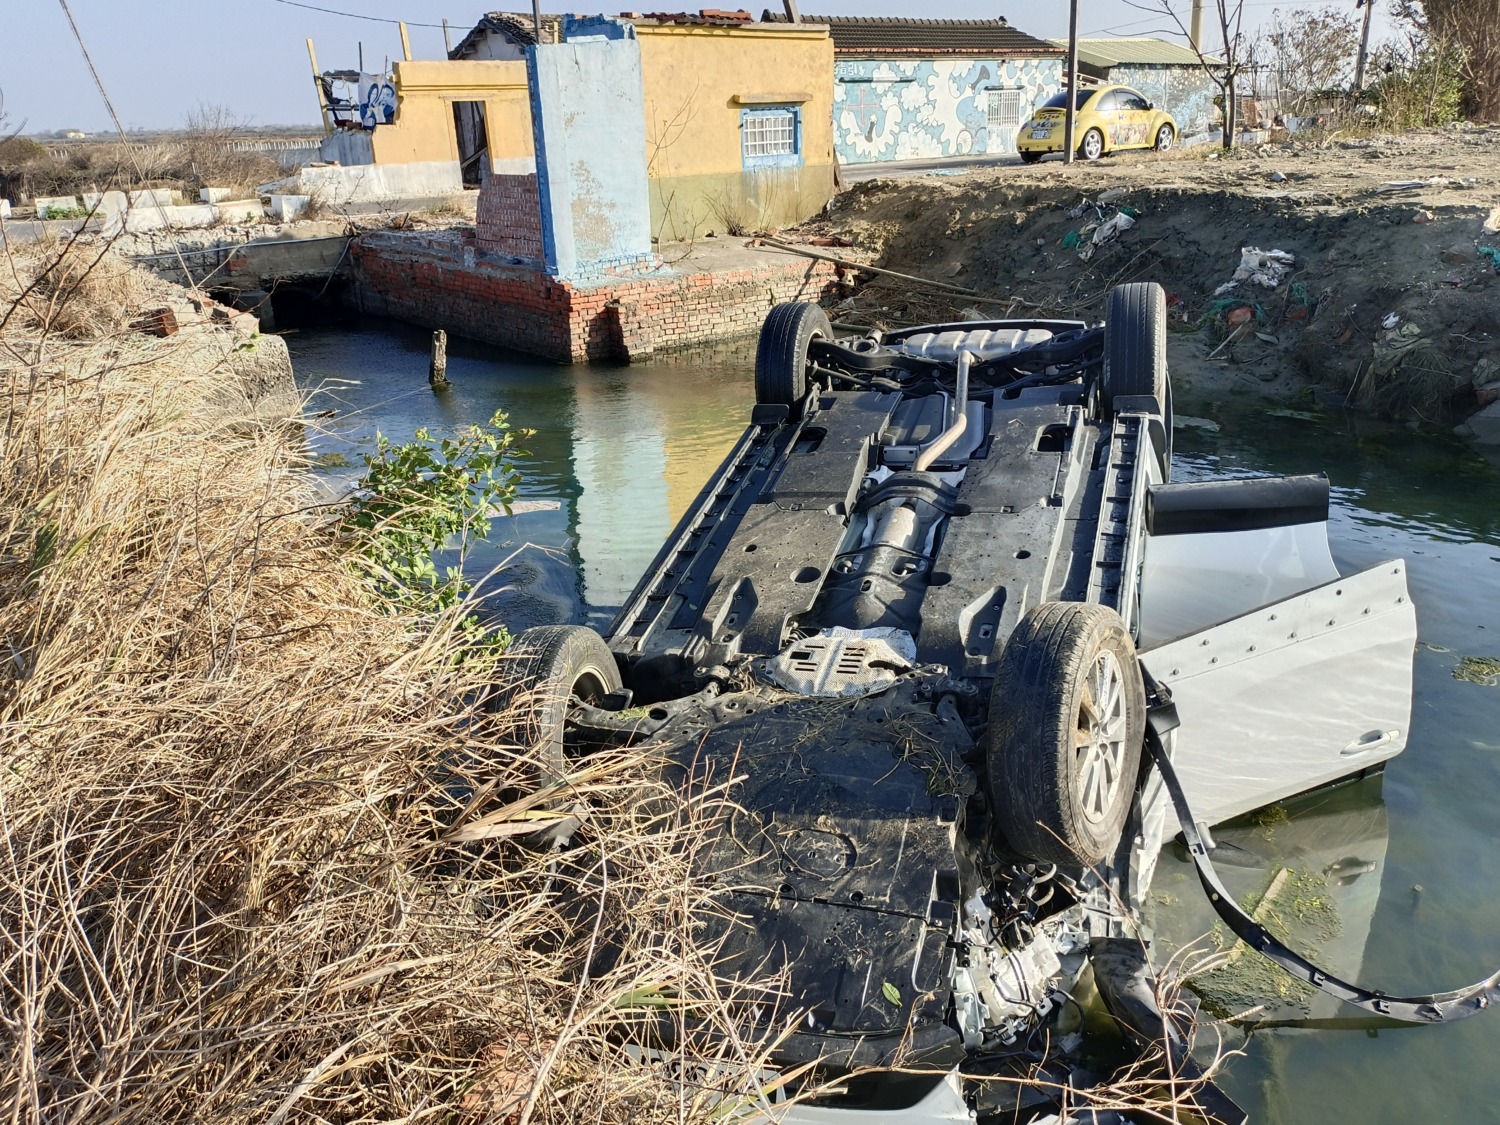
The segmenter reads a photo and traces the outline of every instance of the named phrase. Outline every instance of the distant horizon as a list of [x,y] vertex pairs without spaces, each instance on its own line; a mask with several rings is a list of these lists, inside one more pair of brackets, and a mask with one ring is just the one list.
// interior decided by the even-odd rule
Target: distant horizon
[[[318,111],[306,39],[313,38],[320,70],[355,68],[362,52],[371,71],[402,57],[398,20],[406,20],[414,59],[446,59],[442,21],[448,18],[448,38],[456,45],[494,3],[471,11],[449,0],[363,0],[357,7],[346,0],[316,0],[316,10],[303,0],[247,0],[233,9],[233,24],[217,14],[207,16],[200,0],[159,0],[149,8],[122,16],[119,0],[68,0],[79,31],[126,131],[158,132],[183,127],[186,116],[201,107],[224,107],[249,128],[266,128],[260,121],[294,121]],[[35,0],[6,15],[6,34],[0,37],[0,110],[6,117],[4,132],[28,135],[76,130],[94,135],[115,130],[60,4]],[[977,4],[970,0],[927,0],[921,18],[990,19],[1005,16],[1013,27],[1044,40],[1067,37],[1069,7],[1061,2],[1043,5]],[[1123,0],[1080,0],[1080,36],[1156,36],[1183,42],[1172,20]],[[824,16],[906,16],[912,6],[902,0],[806,0]],[[1247,31],[1269,20],[1272,10],[1299,8],[1295,0],[1246,0]],[[1376,9],[1374,41],[1384,38],[1391,27],[1383,3]],[[1300,5],[1356,12],[1355,0]],[[1185,24],[1190,0],[1172,0]],[[776,5],[761,2],[751,14]]]

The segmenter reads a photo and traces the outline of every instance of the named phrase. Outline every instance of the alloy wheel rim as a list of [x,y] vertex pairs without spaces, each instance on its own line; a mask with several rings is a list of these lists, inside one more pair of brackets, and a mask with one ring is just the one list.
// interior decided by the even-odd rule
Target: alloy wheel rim
[[1072,772],[1075,804],[1087,824],[1096,827],[1108,822],[1123,782],[1128,722],[1122,669],[1114,654],[1106,650],[1098,654],[1084,677],[1074,732],[1074,768]]

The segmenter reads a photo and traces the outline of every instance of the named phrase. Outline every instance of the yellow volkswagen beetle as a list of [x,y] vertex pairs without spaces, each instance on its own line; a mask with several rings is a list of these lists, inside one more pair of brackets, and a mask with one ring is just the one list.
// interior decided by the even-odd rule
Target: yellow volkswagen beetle
[[[1177,136],[1176,121],[1134,89],[1120,84],[1093,88],[1079,88],[1074,131],[1078,155],[1087,160],[1095,160],[1105,153],[1119,150],[1153,148],[1163,152],[1171,147]],[[1063,90],[1038,107],[1018,131],[1017,147],[1023,162],[1034,163],[1048,152],[1063,152],[1067,93]]]

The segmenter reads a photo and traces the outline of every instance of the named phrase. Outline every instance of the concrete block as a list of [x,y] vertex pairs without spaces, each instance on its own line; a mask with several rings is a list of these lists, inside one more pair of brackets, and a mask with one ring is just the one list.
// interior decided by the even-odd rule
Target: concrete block
[[101,193],[83,193],[82,198],[84,207],[93,210],[97,207],[97,212],[102,215],[112,214],[122,212],[128,209],[129,203],[126,194],[120,191],[108,191]]
[[307,195],[289,195],[275,194],[270,196],[270,213],[273,219],[280,222],[292,221],[298,218],[308,210],[311,204],[311,197]]
[[38,218],[46,219],[53,211],[78,209],[79,205],[78,199],[72,195],[68,197],[39,197],[34,200],[34,204]]
[[7,199],[0,198],[0,220],[8,220],[11,215],[11,202]]
[[464,190],[458,161],[441,161],[377,165],[371,164],[302,168],[293,178],[297,192],[313,197],[330,206],[339,206],[349,203],[456,195]]
[[137,209],[133,208],[123,216],[123,230],[134,233],[163,229],[190,229],[211,226],[217,221],[216,209],[207,203],[183,206],[154,206]]
[[162,207],[168,207],[173,205],[175,201],[175,193],[169,189],[143,189],[129,192],[129,203],[132,208],[157,206]]
[[228,223],[258,222],[265,218],[265,206],[257,199],[222,202],[213,204],[218,221]]
[[216,204],[232,199],[233,189],[216,187],[206,187],[199,190],[199,200],[204,203]]
[[1479,444],[1489,446],[1500,446],[1500,400],[1490,404],[1455,428],[1454,432],[1460,436],[1471,438]]

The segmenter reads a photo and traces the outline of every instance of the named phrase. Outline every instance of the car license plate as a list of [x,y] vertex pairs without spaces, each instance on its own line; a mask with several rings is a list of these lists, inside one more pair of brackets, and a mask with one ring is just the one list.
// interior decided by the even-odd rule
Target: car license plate
[[1050,128],[1036,128],[1032,130],[1030,135],[1031,139],[1049,139],[1051,132]]

